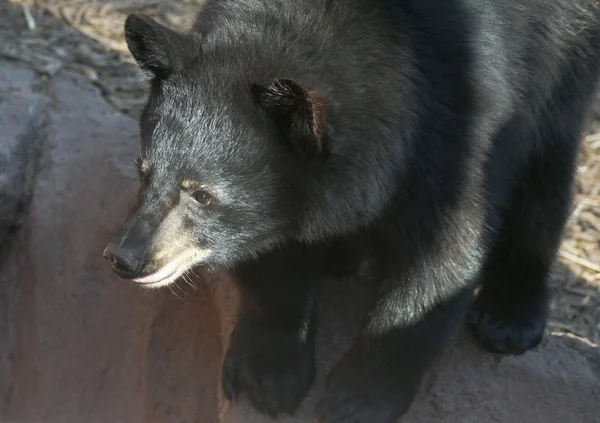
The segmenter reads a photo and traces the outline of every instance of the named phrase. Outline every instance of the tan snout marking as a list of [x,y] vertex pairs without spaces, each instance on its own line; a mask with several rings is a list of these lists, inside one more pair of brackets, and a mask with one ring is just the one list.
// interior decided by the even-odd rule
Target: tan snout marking
[[194,246],[189,233],[182,223],[183,219],[181,207],[176,205],[169,213],[157,229],[155,233],[152,248],[152,252],[153,258],[157,261],[169,261],[169,257],[179,255],[184,251]]
[[200,248],[194,243],[190,233],[183,224],[184,210],[180,205],[175,205],[158,227],[155,232],[151,250],[151,262],[156,263],[157,273],[167,269],[171,269],[175,272],[170,276],[159,282],[144,285],[150,288],[155,288],[168,285],[174,282],[185,273],[194,267],[202,263],[205,259],[211,255],[212,251]]

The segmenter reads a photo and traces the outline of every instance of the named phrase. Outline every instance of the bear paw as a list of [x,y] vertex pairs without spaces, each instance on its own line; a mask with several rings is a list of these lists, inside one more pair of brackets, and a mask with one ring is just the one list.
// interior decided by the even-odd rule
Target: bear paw
[[368,385],[362,386],[351,386],[341,387],[328,391],[317,406],[316,414],[318,423],[391,423],[396,421],[396,415],[395,408],[382,399],[375,396]]
[[257,328],[246,328],[240,333],[234,334],[223,364],[222,375],[222,386],[226,398],[231,401],[239,394],[245,393],[250,401],[257,410],[276,418],[279,413],[290,414],[298,408],[316,378],[314,342],[301,342],[298,335],[280,330],[268,330]]
[[467,324],[469,329],[480,345],[489,350],[497,353],[519,355],[535,347],[541,342],[544,332],[546,319],[543,315],[535,316],[522,316],[510,315],[506,313],[497,314],[497,313],[492,314],[479,307],[475,306],[470,311]]
[[[394,364],[386,366],[389,361],[384,357],[357,355],[354,359],[350,359],[348,354],[336,365],[327,378],[326,387],[324,396],[316,406],[317,423],[392,423],[407,412],[416,394],[417,384],[413,374],[399,370]],[[409,377],[404,379],[403,374]]]

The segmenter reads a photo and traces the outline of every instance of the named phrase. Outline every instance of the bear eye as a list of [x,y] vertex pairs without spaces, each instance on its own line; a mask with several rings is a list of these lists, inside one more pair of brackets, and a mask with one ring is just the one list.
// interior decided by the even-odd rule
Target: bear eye
[[195,191],[192,195],[192,198],[199,204],[203,206],[207,206],[211,204],[213,200],[213,199],[212,195],[207,192],[202,190],[197,190],[199,191]]

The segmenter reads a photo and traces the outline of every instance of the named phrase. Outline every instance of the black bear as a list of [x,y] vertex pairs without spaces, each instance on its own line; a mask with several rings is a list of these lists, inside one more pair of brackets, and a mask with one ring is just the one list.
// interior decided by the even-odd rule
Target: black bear
[[120,232],[103,252],[118,275],[152,288],[171,283],[194,266],[229,270],[243,293],[242,308],[222,370],[223,386],[228,399],[244,392],[257,409],[274,416],[295,411],[315,378],[315,290],[334,259],[369,263],[375,297],[358,336],[328,376],[325,394],[315,410],[320,423],[390,423],[407,411],[425,372],[463,321],[467,322],[477,340],[492,351],[519,354],[537,345],[544,332],[548,301],[547,275],[556,254],[569,207],[580,135],[600,69],[600,9],[596,0],[208,0],[191,31],[173,31],[142,14],[130,14],[125,23],[125,37],[131,53],[151,81],[151,92],[141,119],[140,193]]

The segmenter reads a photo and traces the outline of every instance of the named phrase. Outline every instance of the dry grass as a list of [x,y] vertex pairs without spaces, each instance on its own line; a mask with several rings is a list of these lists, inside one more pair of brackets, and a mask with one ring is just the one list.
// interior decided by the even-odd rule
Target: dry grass
[[[554,295],[549,329],[554,331],[569,332],[584,336],[600,345],[600,98],[596,103],[591,118],[588,131],[585,135],[577,173],[576,196],[564,239],[559,254],[559,259],[551,283]],[[131,61],[123,38],[123,23],[126,15],[134,11],[144,11],[167,25],[182,29],[190,26],[202,0],[155,1],[151,0],[113,0],[109,1],[87,0],[11,0],[33,8],[46,10],[92,39],[101,43],[106,49],[121,52],[124,59]],[[31,29],[35,29],[35,17],[24,8],[24,19]],[[97,77],[89,66],[86,71]]]
[[552,283],[555,293],[552,312],[551,328],[567,331],[587,337],[600,345],[600,132],[597,120],[591,123],[591,133],[584,137],[582,150],[577,171],[577,193],[559,254],[559,262],[565,266],[560,266]]
[[128,14],[137,11],[141,11],[152,16],[161,22],[169,26],[183,29],[191,25],[199,6],[205,0],[176,0],[170,1],[158,0],[25,0],[10,0],[16,3],[21,3],[33,8],[43,9],[48,11],[58,18],[77,29],[90,38],[100,42],[108,48],[127,54],[128,53],[123,34],[123,22]]

